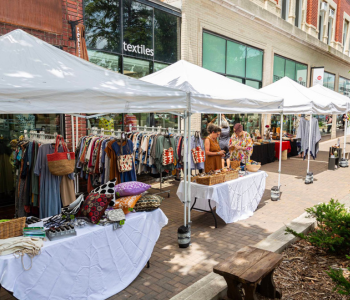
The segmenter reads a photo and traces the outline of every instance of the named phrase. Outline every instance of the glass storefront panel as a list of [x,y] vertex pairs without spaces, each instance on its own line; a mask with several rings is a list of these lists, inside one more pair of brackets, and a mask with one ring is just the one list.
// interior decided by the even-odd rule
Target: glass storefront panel
[[153,8],[140,3],[136,1],[128,0],[123,0],[123,53],[129,55],[142,58],[150,58],[154,55],[153,48],[152,40],[153,32]]
[[169,66],[168,64],[156,63],[155,61],[154,65],[153,72],[156,72],[161,70]]
[[274,77],[273,81],[275,82],[279,80],[285,76],[285,59],[279,56],[274,56],[274,65],[273,69],[274,73]]
[[295,62],[295,61],[276,55],[274,57],[274,82],[275,82],[282,78],[286,76],[302,85],[306,87],[307,83],[307,65]]
[[131,77],[139,79],[140,78],[150,74],[151,72],[151,62],[143,60],[136,59],[128,57],[124,57],[124,72],[123,70],[124,75],[127,75]]
[[111,51],[120,53],[120,38],[121,34],[120,25],[120,12],[119,1],[84,0],[85,10],[85,18],[84,22],[86,29],[86,43],[88,48]]
[[341,93],[343,95],[350,97],[350,80],[342,77],[339,77],[339,93]]
[[207,33],[203,33],[203,67],[214,72],[225,73],[225,64],[226,44],[226,39],[221,38]]
[[99,51],[93,50],[88,50],[89,61],[97,65],[111,70],[117,72],[121,73],[120,56]]
[[306,87],[307,85],[307,69],[308,69],[307,65],[302,64],[298,63],[296,65],[296,81],[300,84]]
[[323,85],[324,86],[334,91],[335,89],[335,75],[327,72],[324,72],[324,76]]
[[246,75],[245,69],[246,67],[246,49],[247,47],[243,45],[229,41],[227,41],[227,64],[226,73],[232,75],[240,76],[241,77],[245,77]]
[[160,61],[166,62],[173,63],[177,61],[179,57],[178,48],[178,37],[180,34],[180,21],[178,17],[169,14],[163,11],[154,8],[154,59]]
[[246,77],[251,79],[255,79],[260,81],[262,80],[263,66],[263,52],[254,48],[248,47],[247,48],[247,52],[246,71]]
[[243,83],[243,79],[241,78],[234,77],[230,76],[227,76],[227,77],[240,83]]
[[245,84],[249,86],[254,88],[259,89],[261,88],[261,83],[257,81],[248,80],[247,79]]
[[296,71],[296,63],[294,61],[286,60],[285,76],[289,77],[291,79],[295,80],[296,78],[295,79]]

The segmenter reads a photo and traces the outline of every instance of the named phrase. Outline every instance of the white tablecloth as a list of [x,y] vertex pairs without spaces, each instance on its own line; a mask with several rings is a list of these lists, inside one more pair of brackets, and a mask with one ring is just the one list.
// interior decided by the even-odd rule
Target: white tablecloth
[[[169,222],[162,210],[158,209],[151,212],[129,213],[126,217],[126,224],[116,230],[110,225],[104,227],[88,225],[83,228],[77,230],[77,236],[54,241],[46,241],[39,255],[33,259],[33,268],[27,272],[23,270],[20,258],[16,259],[13,255],[0,256],[0,283],[7,290],[13,292],[15,297],[19,299],[30,299],[34,300],[47,299],[53,300],[64,299],[76,300],[83,299],[105,299],[119,292],[125,288],[135,279],[145,266],[150,258],[155,244],[159,237],[162,228]],[[31,263],[27,255],[24,260],[26,268]]]
[[[208,199],[210,199],[212,208],[216,207],[216,214],[226,222],[224,223],[230,223],[245,219],[253,215],[262,198],[265,188],[267,173],[263,171],[258,171],[236,179],[220,184],[209,186],[191,183],[191,205],[193,204],[196,196],[197,200],[195,207],[206,210],[210,210],[208,203]],[[183,190],[184,184],[182,180],[177,191],[177,195],[182,202],[184,201],[184,195]]]

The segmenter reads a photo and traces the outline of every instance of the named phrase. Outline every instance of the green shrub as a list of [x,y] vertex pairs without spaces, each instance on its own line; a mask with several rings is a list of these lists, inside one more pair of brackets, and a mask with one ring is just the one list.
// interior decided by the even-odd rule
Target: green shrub
[[[330,268],[330,272],[325,272],[330,276],[332,280],[336,285],[337,286],[333,289],[336,291],[340,294],[345,295],[350,295],[350,282],[345,278],[343,274],[343,270],[339,269],[334,269]],[[350,256],[347,256],[348,259],[350,259]],[[350,271],[350,268],[347,269]]]
[[317,247],[330,252],[342,252],[346,251],[349,252],[350,248],[350,214],[343,204],[342,204],[332,199],[328,204],[322,203],[310,208],[306,209],[306,212],[310,215],[307,217],[312,217],[316,219],[317,223],[317,228],[308,234],[309,235],[299,234],[290,228],[286,228],[286,232],[305,240]]

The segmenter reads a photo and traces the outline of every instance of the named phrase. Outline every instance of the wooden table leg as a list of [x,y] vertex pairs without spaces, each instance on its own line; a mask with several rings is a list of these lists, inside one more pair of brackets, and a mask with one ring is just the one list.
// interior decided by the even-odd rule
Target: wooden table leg
[[278,290],[277,290],[274,282],[273,277],[274,270],[273,270],[263,278],[261,282],[258,286],[258,292],[262,295],[266,297],[274,299],[276,298],[280,299],[282,297],[282,293]]
[[239,283],[230,278],[225,278],[225,279],[227,283],[228,288],[227,292],[227,296],[229,299],[236,300],[243,300],[239,287],[238,288]]
[[253,285],[243,284],[243,286],[245,293],[245,298],[243,299],[248,300],[258,300],[256,293],[256,285]]

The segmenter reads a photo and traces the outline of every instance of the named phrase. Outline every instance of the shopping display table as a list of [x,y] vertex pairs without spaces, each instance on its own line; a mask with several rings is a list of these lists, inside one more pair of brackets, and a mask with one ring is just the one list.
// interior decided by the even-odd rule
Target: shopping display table
[[268,144],[254,145],[253,148],[253,152],[250,158],[250,159],[261,163],[261,165],[268,164],[266,163],[271,163],[275,161],[275,147],[274,143],[266,143]]
[[[248,175],[223,183],[211,186],[201,185],[202,184],[191,183],[191,205],[196,210],[212,212],[212,208],[216,207],[216,214],[226,223],[231,223],[245,219],[253,215],[261,200],[265,189],[267,173],[262,171],[252,173],[247,171]],[[182,202],[184,201],[184,182],[182,181],[179,186],[177,191],[177,195]]]
[[[287,150],[288,153],[291,152],[291,145],[290,141],[282,141],[282,152],[286,150]],[[279,159],[280,143],[279,141],[275,141],[275,154],[277,159]]]
[[[43,299],[87,299],[91,300],[108,298],[126,288],[138,275],[146,265],[151,256],[154,247],[159,237],[162,227],[168,223],[168,219],[160,208],[151,212],[129,213],[126,217],[125,225],[115,230],[111,224],[104,227],[96,225],[89,225],[77,230],[77,236],[54,241],[45,241],[40,255],[34,257],[32,268],[24,272],[20,258],[15,258],[14,255],[0,256],[0,284],[18,299],[30,299],[34,300]],[[25,268],[30,265],[30,258],[25,255],[24,260]]]

